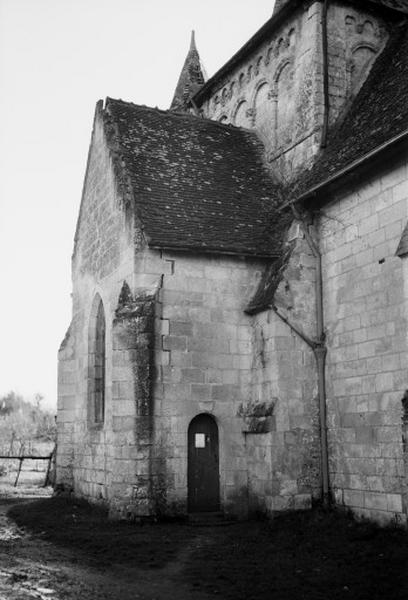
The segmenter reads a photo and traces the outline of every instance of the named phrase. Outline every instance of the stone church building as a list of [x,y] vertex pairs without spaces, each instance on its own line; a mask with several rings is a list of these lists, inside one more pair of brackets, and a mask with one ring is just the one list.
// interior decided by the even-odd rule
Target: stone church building
[[170,109],[164,111],[110,98],[97,102],[72,260],[73,318],[59,352],[59,382],[57,483],[76,495],[108,504],[112,515],[124,518],[217,511],[236,516],[310,507],[314,501],[332,502],[379,521],[406,522],[408,509],[408,337],[408,6],[407,0],[277,0],[271,19],[213,76],[206,82],[193,38]]

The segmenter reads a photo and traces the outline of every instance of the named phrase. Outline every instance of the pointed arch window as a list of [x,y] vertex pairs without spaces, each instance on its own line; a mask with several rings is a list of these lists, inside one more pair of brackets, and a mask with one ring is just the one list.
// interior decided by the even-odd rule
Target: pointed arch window
[[96,295],[93,305],[89,329],[88,345],[89,351],[88,363],[89,367],[88,376],[88,420],[90,425],[102,425],[104,421],[105,411],[105,373],[106,351],[106,332],[105,313],[102,301],[100,297]]

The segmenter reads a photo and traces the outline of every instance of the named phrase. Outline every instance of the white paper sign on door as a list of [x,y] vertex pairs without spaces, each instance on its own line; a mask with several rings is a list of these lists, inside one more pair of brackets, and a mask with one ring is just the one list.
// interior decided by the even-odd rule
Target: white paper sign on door
[[195,448],[205,448],[205,434],[203,433],[195,433]]

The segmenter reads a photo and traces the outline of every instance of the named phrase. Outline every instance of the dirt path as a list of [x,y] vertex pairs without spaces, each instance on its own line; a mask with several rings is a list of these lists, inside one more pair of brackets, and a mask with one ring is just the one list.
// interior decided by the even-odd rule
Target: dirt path
[[59,547],[19,528],[6,516],[6,512],[13,504],[22,502],[22,498],[0,499],[0,600],[26,600],[35,598],[42,600],[117,600],[135,600],[191,600],[208,600],[209,595],[198,592],[193,592],[182,581],[180,575],[191,553],[210,542],[211,535],[204,533],[199,535],[190,546],[178,553],[177,560],[169,563],[163,568],[152,571],[123,567],[116,565],[103,571],[80,564],[80,557],[73,551]]
[[31,500],[12,496],[11,490],[5,496],[0,486],[0,600],[191,600],[208,600],[215,597],[226,600],[346,600],[408,600],[408,539],[406,530],[394,527],[382,528],[364,521],[358,522],[342,511],[317,510],[277,515],[271,522],[259,520],[212,527],[192,527],[182,522],[136,523],[109,521],[104,509],[77,499],[59,496],[39,499],[37,493]]

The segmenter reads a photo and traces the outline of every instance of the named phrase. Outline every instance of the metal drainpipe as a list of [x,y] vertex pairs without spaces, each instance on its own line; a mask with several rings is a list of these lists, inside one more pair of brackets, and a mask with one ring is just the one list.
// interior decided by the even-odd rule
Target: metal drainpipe
[[318,376],[319,410],[321,445],[322,481],[322,495],[323,505],[327,507],[330,503],[329,478],[328,448],[327,427],[326,385],[325,368],[327,349],[325,343],[324,321],[323,314],[322,266],[321,255],[317,249],[316,262],[317,260],[316,285],[316,290],[317,300],[316,304],[317,320],[317,329],[318,345],[314,348],[314,352],[317,364]]
[[292,210],[295,217],[300,222],[308,244],[316,260],[316,282],[315,286],[316,294],[316,327],[317,339],[312,347],[317,364],[318,378],[319,412],[321,456],[322,482],[322,501],[324,506],[329,507],[331,499],[330,492],[328,450],[327,423],[326,388],[325,367],[327,350],[325,342],[323,301],[322,268],[322,259],[320,251],[310,234],[298,211],[292,203]]
[[328,62],[328,41],[327,22],[328,4],[329,0],[324,0],[322,11],[322,36],[323,70],[323,84],[324,106],[324,110],[322,134],[320,145],[321,148],[325,148],[327,144],[327,139],[329,124],[329,112],[330,108],[329,95],[329,85]]

